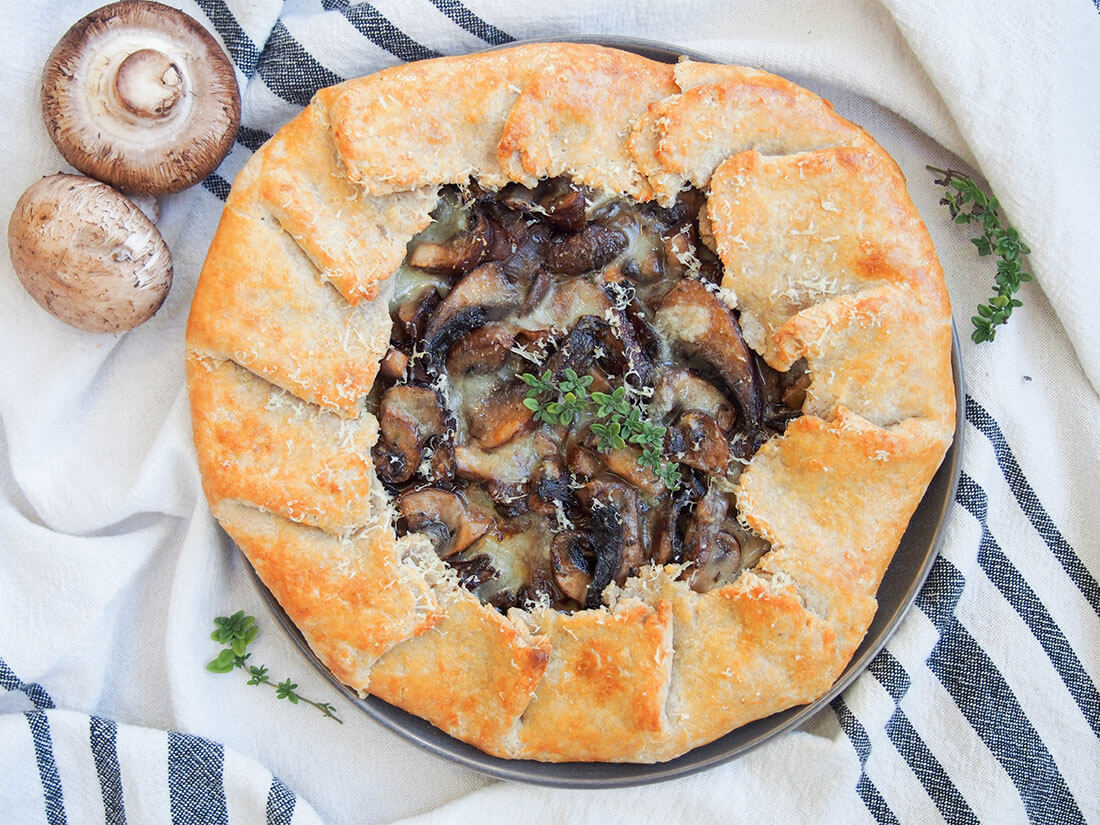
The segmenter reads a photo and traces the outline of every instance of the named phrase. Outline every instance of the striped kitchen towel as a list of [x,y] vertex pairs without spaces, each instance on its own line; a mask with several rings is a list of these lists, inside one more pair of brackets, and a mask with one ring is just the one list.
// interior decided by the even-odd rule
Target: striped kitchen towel
[[[1089,0],[1042,4],[1010,0],[991,7],[975,1],[829,0],[808,5],[708,0],[638,3],[421,0],[353,4],[344,0],[188,0],[180,6],[215,31],[235,63],[244,96],[244,122],[231,155],[201,187],[162,199],[159,226],[174,254],[176,283],[155,319],[120,338],[93,336],[57,324],[30,301],[0,257],[0,573],[0,823],[466,823],[476,819],[525,822],[1100,823],[1100,519],[1100,330],[1095,277],[1100,238],[1093,228],[1100,201],[1100,15]],[[268,619],[239,557],[215,529],[201,495],[190,438],[180,343],[195,279],[233,178],[255,150],[322,87],[399,62],[470,51],[526,38],[627,34],[785,73],[831,99],[840,112],[864,125],[898,159],[943,260],[955,310],[966,383],[959,486],[944,523],[940,554],[913,608],[883,651],[841,697],[797,729],[723,766],[659,785],[581,793],[492,781],[395,738],[337,695]],[[68,25],[98,4],[70,0],[0,8],[0,39],[9,75],[1,133],[9,170],[0,188],[6,215],[27,184],[64,166],[41,128],[36,87],[44,58]],[[992,345],[968,341],[969,315],[987,296],[993,273],[940,205],[927,165],[960,168],[986,177],[1030,245],[1036,282],[1023,287],[1024,304]],[[211,617],[241,608],[262,618],[256,658],[337,707],[343,726],[259,694],[240,679],[206,673]]]
[[199,736],[121,725],[110,719],[57,709],[42,685],[23,683],[0,659],[0,687],[23,695],[30,708],[22,712],[7,709],[0,717],[0,752],[5,756],[0,772],[6,805],[0,812],[0,821],[70,825],[101,822],[106,825],[166,821],[186,825],[228,825],[232,823],[266,822],[270,825],[307,825],[321,822],[312,809],[262,766],[211,740]]

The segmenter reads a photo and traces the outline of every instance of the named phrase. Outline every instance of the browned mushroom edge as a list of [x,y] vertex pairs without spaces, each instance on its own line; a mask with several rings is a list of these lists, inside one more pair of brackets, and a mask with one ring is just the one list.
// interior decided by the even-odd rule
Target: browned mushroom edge
[[[431,225],[410,242],[406,259],[394,277],[391,345],[369,403],[380,419],[380,439],[373,452],[377,474],[397,505],[397,532],[424,532],[463,585],[500,610],[542,604],[564,611],[598,607],[610,585],[621,584],[642,565],[682,564],[682,576],[698,591],[731,581],[770,548],[740,522],[732,490],[741,469],[756,449],[798,415],[809,379],[801,362],[787,374],[774,371],[744,344],[735,307],[720,287],[721,263],[699,240],[697,218],[703,196],[686,190],[670,208],[600,195],[561,178],[543,181],[534,190],[513,183],[496,193],[476,186],[444,188]],[[620,386],[653,424],[665,427],[662,461],[679,463],[681,481],[673,490],[638,460],[641,450],[632,444],[602,453],[591,429],[594,413],[582,414],[568,425],[539,423],[524,402],[528,389],[519,376],[526,372],[561,380],[569,368],[592,378],[591,389],[609,393]]]

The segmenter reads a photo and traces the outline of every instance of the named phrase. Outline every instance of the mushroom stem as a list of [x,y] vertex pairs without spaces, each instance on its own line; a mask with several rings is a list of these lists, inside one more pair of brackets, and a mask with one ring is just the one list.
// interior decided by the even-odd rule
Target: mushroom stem
[[170,114],[184,91],[183,77],[179,68],[169,56],[158,50],[146,48],[137,50],[128,56],[119,64],[114,81],[114,90],[118,101],[125,110],[140,118],[161,119]]

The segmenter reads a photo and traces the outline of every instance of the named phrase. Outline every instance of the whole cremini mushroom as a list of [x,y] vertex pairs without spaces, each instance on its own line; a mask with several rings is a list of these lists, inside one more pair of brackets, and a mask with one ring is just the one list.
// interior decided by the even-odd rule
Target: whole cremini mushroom
[[159,3],[130,0],[102,7],[81,19],[64,35],[51,54],[44,69],[41,94],[45,126],[64,158],[80,171],[129,193],[160,194],[180,191],[207,177],[228,153],[240,124],[240,98],[232,65],[210,33],[189,15]]
[[170,288],[172,277],[171,256],[158,230],[133,202],[107,185],[83,176],[59,174],[41,179],[26,190],[17,203],[8,226],[9,253],[17,275],[29,294],[53,316],[77,328],[95,332],[119,332],[131,329],[151,317],[162,304]]

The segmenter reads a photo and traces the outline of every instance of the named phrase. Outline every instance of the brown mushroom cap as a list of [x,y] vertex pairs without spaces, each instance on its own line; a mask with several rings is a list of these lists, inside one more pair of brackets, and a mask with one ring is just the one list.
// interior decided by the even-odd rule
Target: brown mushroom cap
[[157,228],[129,199],[107,185],[83,176],[58,174],[38,180],[20,197],[10,220],[8,230],[9,250],[15,271],[29,294],[52,315],[73,326],[93,332],[119,332],[131,329],[151,317],[161,307],[172,282],[171,256]]
[[127,192],[157,194],[181,191],[208,176],[228,153],[240,123],[240,97],[232,64],[209,32],[191,17],[171,7],[142,0],[129,0],[99,8],[76,23],[62,38],[49,57],[43,73],[42,102],[45,126],[64,158],[78,170]]

